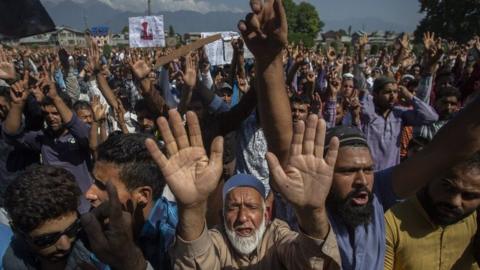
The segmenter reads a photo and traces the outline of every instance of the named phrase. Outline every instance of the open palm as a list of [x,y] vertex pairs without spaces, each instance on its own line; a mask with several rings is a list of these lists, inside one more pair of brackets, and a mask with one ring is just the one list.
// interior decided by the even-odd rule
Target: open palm
[[274,185],[282,195],[286,199],[293,205],[298,208],[323,208],[332,184],[334,168],[338,152],[339,140],[335,138],[330,142],[329,149],[324,159],[323,156],[326,124],[324,120],[319,120],[317,115],[310,115],[306,125],[301,121],[295,125],[294,131],[288,163],[285,168],[281,167],[279,162],[275,155],[271,153],[267,153],[267,159],[273,178]]
[[6,79],[4,80],[10,79],[14,79],[16,75],[15,70],[13,63],[5,62],[0,62],[0,79]]
[[156,143],[151,140],[147,140],[146,144],[148,149],[164,175],[166,181],[176,198],[178,203],[185,207],[193,207],[206,201],[210,193],[217,187],[222,171],[223,139],[218,137],[212,142],[212,151],[209,159],[203,146],[200,127],[196,115],[192,112],[187,112],[187,119],[189,134],[187,135],[181,118],[177,111],[171,110],[169,113],[169,124],[165,118],[159,118],[158,125],[165,142],[166,147],[169,157],[168,159],[158,148]]

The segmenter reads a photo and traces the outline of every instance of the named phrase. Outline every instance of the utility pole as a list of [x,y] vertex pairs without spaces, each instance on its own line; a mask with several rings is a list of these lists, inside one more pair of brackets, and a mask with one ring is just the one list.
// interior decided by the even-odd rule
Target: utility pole
[[151,16],[151,0],[147,0],[147,15],[150,16]]
[[88,20],[84,10],[83,11],[83,16],[85,27],[85,29],[89,29],[88,24]]

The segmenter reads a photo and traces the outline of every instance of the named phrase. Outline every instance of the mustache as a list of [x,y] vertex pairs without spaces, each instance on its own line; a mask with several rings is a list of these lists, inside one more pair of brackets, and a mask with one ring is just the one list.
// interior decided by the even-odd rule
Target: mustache
[[347,194],[347,199],[350,199],[358,195],[363,192],[366,192],[371,199],[372,195],[372,192],[365,186],[363,186],[359,188],[353,190]]
[[442,202],[435,204],[435,207],[438,208],[442,207],[446,209],[454,214],[459,216],[464,215],[464,211],[463,211],[459,208],[448,203]]

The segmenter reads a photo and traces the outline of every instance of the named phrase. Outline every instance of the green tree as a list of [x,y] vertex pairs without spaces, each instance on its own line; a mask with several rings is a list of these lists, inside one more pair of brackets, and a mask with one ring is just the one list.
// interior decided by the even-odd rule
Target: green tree
[[370,49],[370,54],[373,55],[377,55],[379,51],[379,46],[376,44],[372,44],[371,48]]
[[173,26],[171,25],[169,25],[169,29],[168,36],[171,37],[175,36],[175,32]]
[[103,55],[108,59],[110,56],[112,51],[112,47],[110,45],[106,44],[103,47]]
[[297,5],[293,0],[283,0],[286,12],[289,29],[289,38],[290,42],[298,43],[301,39],[306,47],[313,47],[315,39],[317,35],[321,30],[323,28],[324,24],[320,19],[318,14],[314,6],[306,2],[302,2]]
[[129,26],[124,26],[122,29],[121,33],[128,33],[129,31]]
[[464,42],[469,40],[474,36],[480,33],[480,1],[476,0],[445,0],[441,1],[435,0],[423,0],[421,3],[421,9],[420,11],[426,14],[425,18],[419,24],[415,32],[416,41],[420,41],[424,33],[428,31],[436,33],[443,38],[449,39],[453,39],[457,41]]

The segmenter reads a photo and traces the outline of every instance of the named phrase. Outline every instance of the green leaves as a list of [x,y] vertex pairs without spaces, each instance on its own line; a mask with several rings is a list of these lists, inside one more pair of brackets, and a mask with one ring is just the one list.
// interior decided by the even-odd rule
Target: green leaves
[[421,2],[421,11],[426,13],[425,18],[421,21],[416,30],[415,34],[417,41],[421,41],[423,33],[428,32],[426,31],[434,32],[443,38],[457,40],[455,41],[465,42],[471,39],[472,37],[480,32],[480,22],[478,19],[480,15],[480,2],[477,0],[445,0],[441,1],[435,0],[425,0]]
[[314,41],[318,33],[323,28],[324,24],[320,19],[318,13],[313,5],[306,2],[302,2],[297,5],[293,0],[283,0],[287,18],[289,28],[289,32],[288,34],[290,42],[300,43],[298,42],[302,40],[306,47],[311,47],[314,45]]

